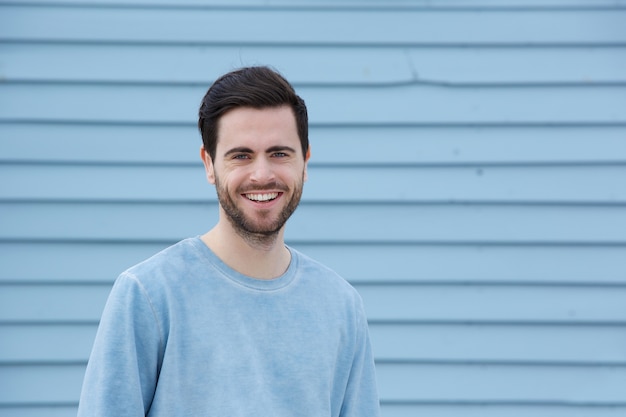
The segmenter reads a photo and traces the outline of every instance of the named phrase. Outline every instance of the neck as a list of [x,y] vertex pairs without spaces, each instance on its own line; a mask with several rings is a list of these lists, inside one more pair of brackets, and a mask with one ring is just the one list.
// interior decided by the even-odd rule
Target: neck
[[204,243],[225,263],[236,271],[253,278],[260,279],[273,279],[282,275],[287,269],[291,260],[291,254],[284,244],[283,230],[272,236],[259,235],[249,236],[242,236],[231,228],[219,223],[215,227],[201,237]]

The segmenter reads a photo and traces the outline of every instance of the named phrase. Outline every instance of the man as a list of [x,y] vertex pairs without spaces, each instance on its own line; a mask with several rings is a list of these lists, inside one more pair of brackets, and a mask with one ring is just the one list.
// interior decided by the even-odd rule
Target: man
[[208,181],[216,187],[220,207],[218,223],[204,235],[183,240],[124,272],[115,283],[104,311],[85,376],[78,415],[82,417],[260,416],[265,417],[322,416],[373,417],[379,415],[374,365],[362,303],[355,290],[334,272],[284,244],[284,225],[299,203],[310,157],[306,105],[284,78],[265,66],[239,69],[221,77],[210,87],[200,107],[199,126],[203,142],[201,153]]

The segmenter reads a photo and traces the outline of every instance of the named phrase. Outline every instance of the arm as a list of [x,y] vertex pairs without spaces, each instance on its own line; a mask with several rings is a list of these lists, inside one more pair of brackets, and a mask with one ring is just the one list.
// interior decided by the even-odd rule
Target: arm
[[361,305],[357,312],[357,332],[355,344],[355,352],[340,417],[379,417],[380,410],[374,359],[370,341],[366,317]]
[[137,417],[146,415],[150,407],[156,386],[162,338],[152,307],[141,284],[132,276],[122,274],[114,285],[103,313],[85,375],[79,406],[78,417]]

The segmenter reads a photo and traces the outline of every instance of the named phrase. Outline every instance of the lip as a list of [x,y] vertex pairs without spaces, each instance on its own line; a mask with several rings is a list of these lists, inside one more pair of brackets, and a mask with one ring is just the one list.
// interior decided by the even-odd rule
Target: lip
[[[262,190],[264,191],[248,192],[240,194],[243,199],[248,203],[258,208],[270,208],[279,202],[284,194],[284,191],[273,190]],[[265,201],[261,201],[251,200],[246,196],[250,194],[277,194],[275,198],[270,200]]]

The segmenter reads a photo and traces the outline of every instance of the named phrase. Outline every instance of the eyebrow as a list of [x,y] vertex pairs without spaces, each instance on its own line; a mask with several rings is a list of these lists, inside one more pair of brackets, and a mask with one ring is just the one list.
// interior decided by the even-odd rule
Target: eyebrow
[[285,151],[293,153],[296,153],[296,150],[294,148],[287,146],[272,146],[265,151],[268,153]]
[[245,147],[237,147],[233,148],[224,153],[224,157],[226,157],[232,154],[239,153],[253,153],[252,149]]
[[[269,153],[285,151],[293,153],[296,153],[296,150],[293,148],[288,146],[284,146],[276,145],[278,146],[273,146],[268,149],[264,152]],[[224,157],[237,153],[254,153],[254,151],[247,147],[236,147],[231,149],[224,153]]]

